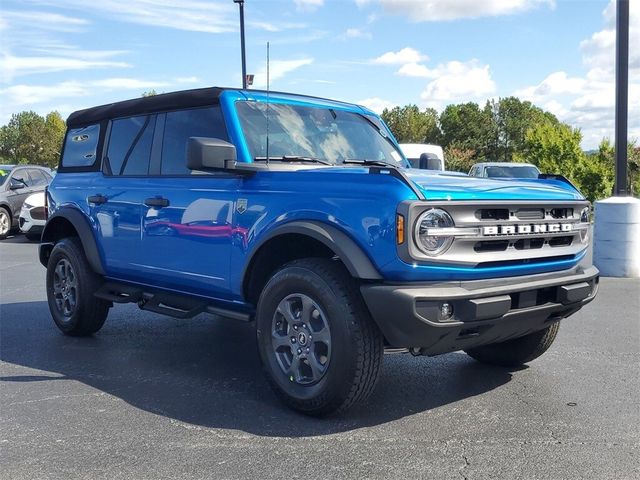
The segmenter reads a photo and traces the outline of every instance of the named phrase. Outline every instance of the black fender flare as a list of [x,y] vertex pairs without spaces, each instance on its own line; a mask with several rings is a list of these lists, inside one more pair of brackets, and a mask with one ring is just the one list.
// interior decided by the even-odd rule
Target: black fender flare
[[39,249],[39,260],[46,268],[49,255],[55,243],[55,226],[57,218],[62,218],[70,223],[77,233],[85,254],[87,260],[93,271],[101,275],[105,275],[104,269],[94,234],[88,220],[84,214],[76,208],[70,207],[60,207],[53,215],[49,217],[43,231],[41,243]]
[[383,278],[373,263],[361,248],[346,234],[335,227],[319,221],[294,221],[277,227],[267,234],[252,250],[245,264],[242,278],[245,279],[256,253],[268,242],[276,237],[286,234],[301,234],[312,238],[320,242],[333,251],[340,259],[353,277],[368,280],[382,280]]

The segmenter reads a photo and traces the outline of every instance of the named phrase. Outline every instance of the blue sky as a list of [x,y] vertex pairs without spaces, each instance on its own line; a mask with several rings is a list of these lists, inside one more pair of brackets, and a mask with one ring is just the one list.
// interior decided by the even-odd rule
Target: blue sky
[[[516,95],[549,110],[568,123],[583,130],[585,148],[594,148],[603,136],[613,136],[615,25],[614,0],[245,0],[245,11],[248,72],[256,74],[256,87],[265,87],[266,41],[270,42],[271,89],[316,95],[363,104],[379,112],[385,107],[412,103],[441,110],[446,104]],[[0,124],[6,123],[12,113],[31,109],[43,114],[56,108],[64,117],[76,109],[139,96],[144,90],[169,91],[205,86],[235,86],[241,84],[237,6],[230,0],[2,0],[0,19]],[[640,137],[640,0],[631,0],[631,12],[629,129],[631,137]]]

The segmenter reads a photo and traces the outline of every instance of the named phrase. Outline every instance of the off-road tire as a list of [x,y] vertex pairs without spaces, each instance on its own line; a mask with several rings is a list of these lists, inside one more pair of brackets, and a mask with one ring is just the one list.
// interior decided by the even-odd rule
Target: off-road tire
[[499,343],[487,345],[465,350],[467,354],[479,362],[494,365],[511,367],[523,365],[537,358],[547,351],[555,339],[561,322],[556,322],[545,329],[511,340]]
[[[322,258],[308,258],[290,262],[272,276],[261,293],[257,307],[256,322],[259,353],[265,373],[276,395],[288,406],[302,413],[314,416],[322,416],[344,411],[358,402],[364,401],[372,392],[378,379],[383,353],[383,336],[371,318],[360,294],[357,283],[339,262]],[[331,354],[323,375],[317,383],[303,385],[286,376],[278,362],[272,340],[273,327],[277,308],[286,297],[299,294],[308,297],[325,313],[330,332]]]
[[0,220],[3,224],[0,224],[0,240],[5,240],[10,233],[12,229],[12,219],[10,214],[8,210],[4,207],[0,207]]
[[[88,336],[100,330],[106,320],[111,303],[107,301],[96,298],[94,294],[101,284],[101,277],[92,271],[89,265],[80,242],[76,237],[69,237],[61,240],[55,244],[48,261],[46,280],[47,298],[50,311],[56,325],[64,334],[72,336]],[[74,307],[65,312],[65,306],[60,306],[62,294],[54,292],[54,286],[60,283],[60,276],[55,270],[61,266],[70,265],[73,281],[68,281],[67,285],[74,283],[74,287],[67,292],[68,296],[73,293]],[[65,305],[71,304],[70,300]]]

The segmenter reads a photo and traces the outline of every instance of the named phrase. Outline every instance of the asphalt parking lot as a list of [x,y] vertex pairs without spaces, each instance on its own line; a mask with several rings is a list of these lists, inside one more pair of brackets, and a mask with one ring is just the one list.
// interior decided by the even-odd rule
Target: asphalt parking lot
[[130,305],[113,308],[104,328],[93,338],[68,338],[59,333],[49,316],[44,289],[44,269],[36,260],[37,246],[18,236],[0,243],[0,479],[60,478],[157,479],[168,478],[261,479],[302,478],[415,478],[640,479],[640,280],[602,279],[599,297],[585,309],[564,322],[553,348],[529,367],[517,371],[480,365],[461,352],[433,358],[416,358],[406,355],[386,356],[380,383],[368,403],[334,419],[311,419],[289,411],[277,401],[260,372],[252,326],[204,315],[185,321],[156,316]]

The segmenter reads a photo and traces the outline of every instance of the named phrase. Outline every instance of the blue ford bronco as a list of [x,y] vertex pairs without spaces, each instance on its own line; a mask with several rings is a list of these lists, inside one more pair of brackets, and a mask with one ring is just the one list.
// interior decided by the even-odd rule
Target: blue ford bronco
[[376,384],[384,351],[408,351],[415,355],[433,355],[462,350],[480,362],[507,366],[522,365],[547,351],[557,334],[560,320],[573,314],[597,295],[598,270],[585,262],[589,239],[589,203],[564,177],[549,175],[515,181],[474,178],[452,173],[411,169],[387,126],[373,112],[352,104],[290,94],[234,89],[206,88],[130,100],[78,111],[70,115],[59,170],[47,192],[47,221],[38,255],[45,268],[48,304],[55,323],[64,334],[80,336],[98,332],[114,304],[133,302],[143,309],[184,319],[204,312],[255,323],[259,353],[267,377],[277,395],[292,408],[315,416],[344,410],[369,396]]

